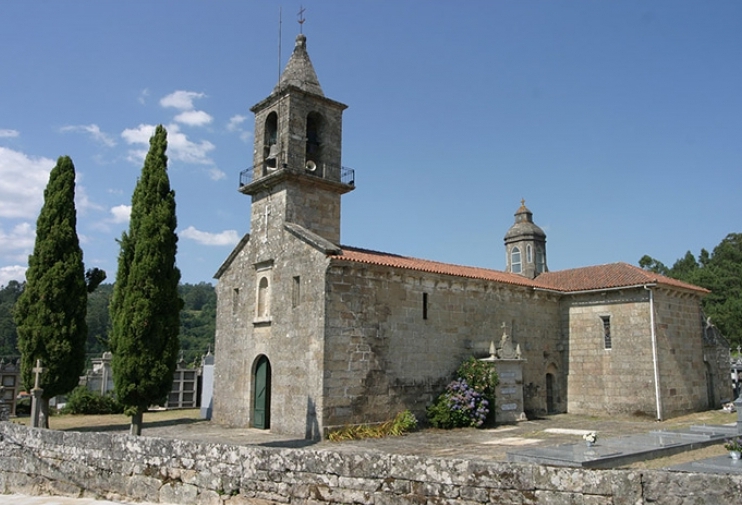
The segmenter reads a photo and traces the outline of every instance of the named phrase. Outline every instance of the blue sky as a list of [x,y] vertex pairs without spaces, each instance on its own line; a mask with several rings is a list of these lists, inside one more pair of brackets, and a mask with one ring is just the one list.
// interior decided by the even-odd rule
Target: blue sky
[[[308,49],[326,96],[349,105],[344,114],[343,165],[356,169],[356,190],[343,197],[342,244],[453,263],[505,269],[503,238],[523,197],[547,236],[547,260],[550,271],[620,261],[636,264],[644,253],[671,264],[688,250],[712,249],[730,232],[740,232],[742,171],[742,2],[733,1],[423,1],[304,0]],[[88,2],[0,2],[0,285],[23,277],[48,174],[59,155],[71,155],[77,170],[78,227],[87,267],[100,266],[114,280],[120,235],[128,226],[128,209],[153,125],[163,123],[169,131],[169,176],[176,195],[180,242],[177,260],[184,282],[208,281],[249,226],[250,198],[237,192],[239,172],[252,164],[253,117],[248,108],[269,95],[278,78],[278,7],[282,7],[281,68],[286,64],[297,33],[298,2],[180,0]]]

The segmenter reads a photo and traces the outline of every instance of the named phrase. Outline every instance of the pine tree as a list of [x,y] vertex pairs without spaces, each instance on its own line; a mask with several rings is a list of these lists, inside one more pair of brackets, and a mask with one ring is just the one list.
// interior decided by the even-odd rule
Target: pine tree
[[59,158],[55,167],[51,172],[48,184],[44,193],[44,203],[37,221],[34,251],[29,260],[25,287],[16,304],[14,315],[17,327],[23,384],[30,389],[34,383],[32,371],[37,359],[41,360],[45,370],[41,377],[40,386],[43,390],[41,410],[42,414],[41,426],[48,427],[48,403],[50,398],[67,393],[76,387],[85,365],[85,346],[87,335],[86,316],[87,290],[82,252],[76,230],[75,187],[75,169],[71,159],[64,156]]
[[117,275],[110,307],[112,326],[110,338],[114,384],[117,397],[131,417],[131,434],[141,435],[143,414],[149,406],[164,403],[171,388],[179,347],[178,337],[179,315],[182,305],[177,289],[181,274],[175,264],[177,245],[175,203],[175,193],[171,190],[167,170],[167,132],[160,124],[150,140],[150,148],[132,198],[132,208],[129,229],[121,238]]

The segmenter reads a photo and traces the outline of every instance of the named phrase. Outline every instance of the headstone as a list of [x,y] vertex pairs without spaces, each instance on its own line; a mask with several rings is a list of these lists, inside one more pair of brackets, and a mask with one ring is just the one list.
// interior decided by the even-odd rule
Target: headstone
[[209,350],[202,360],[202,380],[201,405],[200,414],[201,418],[209,420],[212,418],[213,410],[213,398],[214,376],[214,357]]
[[0,421],[8,421],[10,418],[10,405],[4,401],[4,397],[5,387],[0,384]]

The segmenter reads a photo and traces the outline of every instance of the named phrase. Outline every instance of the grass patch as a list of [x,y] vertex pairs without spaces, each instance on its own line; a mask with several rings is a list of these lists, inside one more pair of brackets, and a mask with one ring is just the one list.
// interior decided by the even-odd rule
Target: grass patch
[[[55,414],[49,417],[49,426],[51,430],[70,431],[127,431],[132,418],[122,414],[88,415]],[[176,410],[163,410],[151,411],[144,414],[144,430],[147,426],[169,424],[184,424],[203,421],[200,417],[200,409],[180,409]],[[30,417],[13,418],[13,422],[26,425],[30,425]]]

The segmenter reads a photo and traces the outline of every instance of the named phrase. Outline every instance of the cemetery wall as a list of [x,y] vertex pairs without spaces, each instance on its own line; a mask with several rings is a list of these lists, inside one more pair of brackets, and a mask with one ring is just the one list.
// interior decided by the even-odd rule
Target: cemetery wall
[[185,441],[100,433],[80,433],[33,429],[10,423],[0,423],[0,493],[45,494],[186,505],[244,505],[258,503],[414,504],[443,502],[453,505],[472,505],[477,503],[626,505],[694,503],[698,505],[736,502],[742,490],[742,476],[655,471],[597,470],[374,453],[372,458],[367,453],[205,444]]
[[[425,409],[444,388],[462,361],[473,356],[479,358],[488,356],[490,343],[498,343],[503,332],[503,322],[514,344],[520,344],[523,358],[524,395],[525,410],[530,413],[542,414],[546,412],[546,372],[566,370],[565,348],[558,325],[559,301],[553,294],[474,279],[346,261],[336,257],[332,262],[327,275],[327,323],[325,365],[325,427],[388,420],[402,410],[409,409],[419,418],[425,418]],[[554,411],[566,412],[566,384],[561,373],[553,373],[557,379]]]

